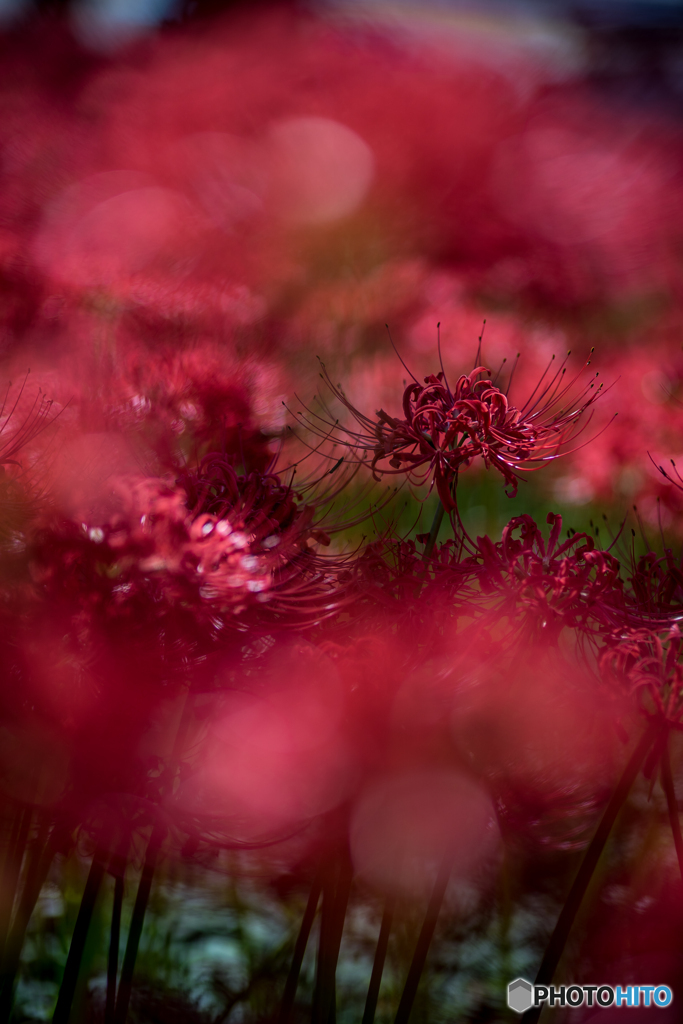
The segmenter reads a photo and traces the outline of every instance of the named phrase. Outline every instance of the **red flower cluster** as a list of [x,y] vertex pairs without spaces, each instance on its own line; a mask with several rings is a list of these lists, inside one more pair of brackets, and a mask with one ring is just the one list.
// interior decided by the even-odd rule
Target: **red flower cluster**
[[496,604],[497,613],[513,618],[518,609],[525,612],[531,637],[538,629],[555,639],[564,627],[587,632],[596,620],[608,624],[621,609],[623,582],[620,577],[620,565],[616,557],[610,553],[596,548],[593,538],[585,534],[574,534],[561,544],[562,517],[549,512],[547,519],[552,528],[547,545],[539,528],[529,515],[514,518],[503,531],[501,542],[495,544],[487,537],[477,539],[476,559],[482,591],[499,599]]

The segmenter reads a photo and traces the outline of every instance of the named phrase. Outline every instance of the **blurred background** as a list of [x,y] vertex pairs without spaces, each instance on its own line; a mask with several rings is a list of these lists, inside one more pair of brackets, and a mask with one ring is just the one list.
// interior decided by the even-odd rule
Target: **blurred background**
[[[550,495],[578,527],[597,515],[617,516],[636,502],[646,523],[675,529],[681,494],[663,482],[653,463],[679,455],[681,418],[680,269],[683,246],[683,179],[681,118],[683,5],[675,2],[399,2],[238,3],[101,0],[2,0],[0,47],[0,355],[9,371],[58,374],[65,401],[69,367],[105,350],[120,369],[125,361],[158,362],[162,348],[214,347],[247,377],[258,415],[267,429],[278,431],[295,392],[308,400],[317,386],[316,355],[325,360],[333,377],[343,368],[348,395],[363,410],[391,402],[401,375],[384,326],[388,323],[410,369],[418,375],[434,369],[437,322],[441,322],[446,367],[457,373],[471,363],[486,318],[484,358],[504,374],[521,352],[513,400],[534,385],[552,355],[572,351],[569,367],[577,371],[595,347],[594,367],[612,387],[599,405],[590,433],[597,438],[546,478],[541,499],[530,483],[521,498],[529,509]],[[498,528],[519,506],[492,504],[472,475],[470,504],[489,529]],[[621,425],[601,432],[618,411]]]
[[[508,37],[508,44],[548,53],[559,49],[566,53],[565,74],[573,66],[574,74],[589,75],[592,79],[617,82],[633,91],[646,85],[658,90],[660,99],[680,92],[680,51],[683,14],[679,0],[488,0],[479,4],[465,0],[392,0],[288,0],[293,6],[323,15],[333,15],[372,20],[377,25],[403,29],[419,35],[447,31],[453,44],[456,36],[488,35],[490,39]],[[1,0],[0,17],[3,28],[25,26],[35,17],[48,14],[66,19],[77,38],[87,49],[112,51],[116,47],[168,26],[179,25],[222,14],[246,5],[231,0],[35,0]],[[548,61],[547,72],[555,61]]]

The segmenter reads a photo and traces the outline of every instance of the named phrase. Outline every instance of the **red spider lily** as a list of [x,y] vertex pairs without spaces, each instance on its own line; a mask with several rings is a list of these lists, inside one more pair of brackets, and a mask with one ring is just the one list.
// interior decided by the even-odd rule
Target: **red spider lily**
[[623,552],[621,557],[625,572],[624,601],[620,622],[632,629],[641,628],[659,630],[666,629],[683,618],[683,574],[682,569],[683,551],[676,556],[671,548],[665,547],[663,553],[650,550],[636,558],[634,546],[629,553]]
[[[666,528],[679,529],[683,493],[672,484],[676,483],[675,470],[668,461],[672,455],[675,461],[680,453],[681,409],[678,397],[683,376],[683,360],[672,339],[660,339],[665,327],[656,332],[648,332],[637,347],[618,353],[618,382],[606,395],[599,411],[603,423],[619,411],[619,428],[597,432],[593,442],[581,449],[581,457],[572,461],[555,485],[557,499],[580,505],[590,501],[636,503],[643,520],[657,529],[659,522]],[[652,453],[649,466],[646,454],[648,450]]]
[[[95,601],[106,615],[126,614],[141,600],[164,601],[164,606],[185,608],[207,623],[219,616],[239,617],[249,609],[268,606],[269,614],[289,614],[297,621],[331,613],[337,588],[332,565],[317,556],[308,542],[316,536],[326,538],[314,525],[314,509],[310,506],[297,507],[275,476],[257,479],[255,474],[248,478],[232,477],[239,493],[231,508],[225,497],[208,498],[209,476],[198,476],[185,487],[162,478],[123,479],[117,483],[127,512],[93,528],[66,523],[47,528],[39,536],[35,549],[35,577],[43,587],[73,588],[88,603]],[[229,478],[223,467],[223,483]],[[82,585],[88,578],[93,588]],[[263,507],[254,505],[258,496]],[[223,504],[218,515],[216,503]]]
[[353,406],[340,388],[334,385],[323,367],[323,379],[333,394],[351,413],[359,426],[359,430],[342,427],[323,416],[302,417],[303,421],[317,433],[323,426],[333,439],[360,453],[359,462],[372,452],[370,466],[376,479],[381,475],[405,475],[413,482],[434,485],[447,512],[456,510],[455,492],[458,472],[480,457],[486,467],[496,469],[505,479],[510,497],[516,495],[519,472],[537,468],[565,453],[565,445],[577,436],[579,420],[593,404],[603,388],[590,383],[573,402],[569,396],[577,378],[565,383],[566,358],[555,374],[550,374],[552,361],[526,403],[520,409],[511,404],[506,393],[487,375],[491,372],[481,365],[460,377],[452,390],[443,371],[425,378],[424,387],[415,379],[405,387],[403,398],[403,418],[391,416],[380,408],[375,419],[366,416]]
[[178,345],[156,337],[148,345],[124,336],[118,341],[115,354],[93,352],[90,345],[78,358],[78,375],[69,379],[68,371],[62,373],[66,385],[75,396],[82,426],[88,431],[118,430],[130,437],[138,449],[142,438],[164,468],[173,471],[196,452],[217,449],[230,453],[238,464],[262,471],[272,458],[269,442],[281,432],[255,415],[255,402],[263,403],[283,386],[276,373],[265,363],[238,359],[219,345],[193,339],[190,344]]
[[510,635],[517,640],[525,633],[519,629],[524,623],[537,639],[543,637],[555,644],[564,626],[591,634],[611,629],[615,622],[621,622],[633,603],[629,592],[625,595],[619,560],[608,551],[596,549],[594,539],[585,533],[575,534],[561,542],[562,517],[550,512],[546,520],[552,527],[548,542],[530,515],[515,516],[505,528],[498,543],[485,536],[472,541],[466,536],[437,545],[427,561],[411,540],[370,544],[358,564],[357,584],[363,587],[367,596],[400,617],[421,616],[424,609],[429,608],[429,617],[443,623],[463,615],[500,622],[507,618],[511,625]]
[[[356,585],[373,605],[386,609],[396,620],[406,624],[406,628],[419,630],[426,646],[443,629],[457,620],[458,616],[477,617],[477,601],[481,595],[476,579],[476,568],[460,540],[450,540],[436,546],[429,559],[425,561],[424,552],[419,552],[414,540],[378,542],[369,546],[357,564]],[[425,537],[419,536],[416,541],[424,543]]]
[[[674,201],[680,187],[676,172],[677,134],[632,112],[617,119],[595,98],[528,88],[526,100],[511,94],[505,77],[485,64],[461,66],[431,52],[423,59],[335,33],[311,19],[302,33],[297,18],[277,16],[216,24],[191,42],[160,40],[144,72],[134,77],[125,62],[94,69],[75,83],[47,70],[59,66],[64,40],[43,41],[46,51],[29,78],[22,77],[21,103],[17,103],[17,54],[7,55],[2,95],[7,111],[3,142],[20,133],[29,138],[3,169],[3,224],[18,234],[36,222],[37,201],[54,196],[55,183],[107,170],[136,169],[142,185],[178,189],[215,225],[217,235],[194,244],[209,251],[196,269],[183,250],[175,261],[162,251],[175,274],[143,272],[140,291],[162,292],[146,300],[164,313],[177,276],[184,286],[182,256],[201,286],[217,264],[231,283],[265,276],[277,282],[280,261],[291,275],[292,259],[275,260],[273,251],[283,247],[275,215],[264,225],[263,136],[270,120],[311,110],[307,82],[317,81],[315,112],[346,124],[368,142],[375,154],[378,182],[376,206],[440,263],[459,259],[501,291],[525,289],[568,303],[624,294],[644,276],[655,290],[671,287],[680,222]],[[211,303],[220,314],[220,286],[213,301],[192,296],[195,309]],[[26,259],[7,260],[16,278]],[[234,75],[246,84],[238,98],[231,85]],[[189,80],[196,84],[189,94],[178,84]],[[400,132],[392,114],[402,109]],[[35,159],[42,147],[51,160]],[[100,114],[95,128],[91,110]],[[77,102],[84,93],[90,106]]]
[[478,564],[477,578],[484,594],[501,597],[496,606],[497,612],[516,618],[520,613],[532,629],[556,642],[561,629],[566,626],[574,629],[591,630],[598,624],[613,622],[623,604],[623,583],[620,577],[620,564],[614,555],[595,548],[593,538],[584,533],[576,534],[561,543],[562,517],[549,512],[546,520],[552,527],[547,545],[538,526],[529,515],[514,517],[503,531],[501,541],[495,544],[487,537],[477,537],[477,550],[474,559]]
[[51,415],[53,403],[39,388],[31,400],[25,392],[28,374],[16,394],[11,395],[11,381],[0,406],[0,466],[14,465],[21,466],[16,456],[48,427],[55,417]]
[[[238,475],[228,458],[218,453],[211,453],[203,459],[196,472],[186,472],[179,479],[187,495],[187,507],[197,514],[207,514],[221,519],[228,514],[235,525],[236,521],[244,528],[248,527],[263,540],[272,533],[285,530],[305,514],[310,524],[313,508],[300,506],[292,489],[282,484],[275,473],[266,474],[250,473],[243,476]],[[274,547],[278,546],[273,539],[267,546]]]
[[[683,617],[683,550],[675,556],[672,548],[664,547],[663,553],[652,550],[643,530],[638,509],[634,505],[634,511],[641,527],[641,533],[650,550],[636,558],[634,547],[624,561],[630,560],[630,572],[628,577],[626,594],[628,604],[624,611],[626,621],[631,628],[639,627],[657,629],[679,622]],[[662,465],[657,465],[650,455],[650,460],[657,468],[665,481],[679,491],[683,491],[683,481],[674,460],[670,460],[672,469],[666,471]],[[662,523],[658,497],[656,505],[662,542],[665,536],[661,532]]]
[[[317,534],[314,506],[301,504],[276,475],[238,477],[225,458],[214,454],[181,481],[153,478],[120,478],[115,481],[124,510],[96,527],[53,517],[28,531],[26,556],[31,577],[12,591],[16,609],[4,609],[13,642],[3,662],[23,682],[17,697],[2,693],[5,719],[43,726],[65,739],[70,767],[60,814],[75,823],[102,794],[124,793],[155,806],[167,783],[172,740],[156,755],[169,705],[207,676],[207,665],[220,650],[238,658],[244,646],[275,627],[303,630],[338,612],[350,598],[338,578],[341,559],[318,556],[312,544]],[[140,814],[148,822],[149,807]]]
[[603,680],[637,698],[638,708],[647,718],[657,720],[679,730],[683,730],[683,665],[681,657],[681,636],[678,625],[674,623],[666,632],[650,628],[626,628],[607,637],[605,646],[600,654],[599,665]]

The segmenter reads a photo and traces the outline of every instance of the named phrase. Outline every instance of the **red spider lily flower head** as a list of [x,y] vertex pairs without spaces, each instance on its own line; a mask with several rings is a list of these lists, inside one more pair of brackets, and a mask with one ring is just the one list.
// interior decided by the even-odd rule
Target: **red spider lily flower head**
[[329,538],[317,520],[315,504],[306,504],[275,473],[238,475],[227,456],[214,453],[179,478],[121,476],[110,481],[120,511],[96,523],[50,522],[36,534],[32,545],[34,577],[44,589],[73,590],[74,597],[89,603],[95,600],[104,615],[126,615],[140,601],[150,600],[150,607],[183,609],[212,632],[218,622],[238,624],[246,613],[261,611],[296,625],[332,614],[343,594],[337,578],[345,558],[319,556],[316,544],[329,545]]
[[[268,535],[284,531],[305,514],[311,519],[312,508],[301,506],[292,488],[281,483],[279,476],[274,472],[262,474],[254,472],[241,475],[236,471],[229,458],[219,453],[211,453],[203,459],[195,472],[185,472],[179,479],[187,495],[186,506],[196,514],[207,514],[221,519],[229,515],[244,528],[249,527],[264,539]],[[275,540],[271,540],[267,546],[276,547]]]
[[671,549],[666,549],[664,555],[649,551],[637,559],[628,582],[631,601],[629,620],[633,625],[633,618],[637,615],[643,625],[663,620],[674,621],[683,617],[683,573],[682,568],[683,552],[676,558]]
[[[487,623],[498,632],[505,621],[511,643],[530,640],[556,644],[564,626],[591,635],[621,622],[630,598],[625,597],[618,559],[608,551],[597,549],[592,536],[570,532],[562,542],[562,517],[550,512],[546,518],[552,529],[547,540],[531,515],[522,515],[510,520],[497,543],[487,536],[470,539],[466,534],[437,545],[429,556],[418,552],[414,540],[379,542],[369,546],[358,563],[358,581],[369,599],[392,611],[393,616],[425,632],[437,626],[442,629],[459,616]],[[420,535],[416,541],[424,542],[427,535]]]
[[555,644],[564,626],[590,632],[600,624],[610,627],[623,605],[623,587],[618,560],[607,551],[596,549],[593,538],[584,533],[570,535],[565,541],[561,542],[562,518],[559,514],[548,513],[547,522],[552,528],[547,543],[537,525],[529,514],[516,517],[503,529],[501,541],[495,544],[487,537],[478,537],[473,562],[477,564],[476,576],[483,593],[493,598],[496,613],[516,620],[521,616],[538,640],[543,636]]
[[646,546],[646,552],[637,555],[635,545],[636,531],[632,529],[631,534],[633,539],[629,549],[623,544],[620,556],[625,571],[624,602],[621,616],[614,626],[623,625],[632,630],[644,629],[660,632],[683,621],[683,550],[674,555],[673,549],[664,545],[664,534],[662,533],[663,550],[653,550],[645,532],[637,507],[633,507],[641,529],[641,536]]
[[[460,541],[448,541],[436,546],[429,559],[417,549],[416,540],[386,538],[369,545],[356,563],[356,587],[368,601],[370,607],[381,608],[394,624],[400,622],[410,633],[417,629],[427,644],[427,637],[435,637],[459,615],[473,615],[472,602],[478,592],[476,581],[476,569]],[[423,544],[427,535],[419,535],[417,542]]]
[[452,389],[443,370],[425,377],[422,385],[415,377],[404,389],[402,416],[391,416],[381,408],[374,419],[363,414],[352,405],[341,388],[333,384],[323,365],[322,377],[331,392],[351,413],[360,429],[345,428],[316,414],[302,420],[316,432],[323,425],[335,439],[359,453],[361,461],[371,454],[372,475],[402,475],[417,483],[429,482],[437,491],[446,511],[451,512],[456,508],[455,492],[458,473],[479,457],[487,468],[496,469],[504,478],[511,498],[516,494],[520,472],[537,468],[565,453],[567,444],[577,435],[581,418],[593,405],[602,389],[591,381],[574,400],[571,394],[576,378],[567,383],[565,379],[568,354],[556,372],[551,371],[553,359],[524,405],[517,407],[510,402],[507,391],[494,382],[487,367],[478,365],[468,374],[462,374]]
[[14,539],[38,513],[46,497],[45,474],[47,462],[46,456],[55,438],[55,424],[64,409],[48,398],[42,388],[31,384],[28,371],[19,385],[8,384],[4,394],[0,394],[0,540]]
[[665,629],[647,628],[626,628],[605,637],[605,646],[600,653],[599,665],[604,681],[609,685],[635,699],[637,710],[649,720],[657,720],[679,730],[683,730],[683,654],[681,633],[677,622]]
[[272,461],[266,472],[238,474],[227,455],[212,452],[203,459],[196,471],[184,473],[177,481],[186,494],[186,507],[206,538],[213,535],[213,530],[224,538],[246,538],[249,550],[242,553],[242,563],[262,575],[262,586],[254,579],[247,586],[263,611],[275,612],[300,625],[312,615],[312,622],[334,613],[350,598],[345,591],[352,574],[349,570],[351,556],[322,554],[317,546],[329,547],[331,534],[361,522],[369,513],[361,508],[358,516],[349,515],[348,502],[341,516],[330,510],[331,503],[344,488],[348,478],[341,474],[331,484],[329,471],[322,478],[303,480],[293,489],[294,473],[289,486],[283,482]]
[[239,660],[239,650],[276,627],[297,631],[307,628],[336,613],[345,601],[345,587],[338,582],[337,560],[317,556],[315,538],[326,539],[316,527],[314,506],[303,504],[275,475],[239,477],[224,456],[212,455],[182,480],[121,477],[114,480],[122,511],[96,526],[52,517],[32,529],[27,537],[30,572],[20,626],[12,634],[25,684],[23,702],[29,693],[35,715],[68,740],[70,769],[67,799],[73,818],[104,794],[123,793],[157,803],[166,755],[151,756],[146,739],[158,726],[164,708],[206,676],[207,666],[220,650]]
[[[272,441],[282,434],[280,394],[284,387],[281,374],[265,359],[237,359],[231,346],[194,338],[189,342],[155,336],[147,342],[123,331],[114,354],[94,352],[88,337],[76,348],[74,358],[79,374],[63,372],[75,396],[81,428],[91,435],[113,430],[125,435],[138,451],[143,443],[148,452],[147,460],[173,472],[196,451],[219,450],[231,454],[236,464],[263,471],[272,459]],[[79,446],[80,437],[72,442]]]

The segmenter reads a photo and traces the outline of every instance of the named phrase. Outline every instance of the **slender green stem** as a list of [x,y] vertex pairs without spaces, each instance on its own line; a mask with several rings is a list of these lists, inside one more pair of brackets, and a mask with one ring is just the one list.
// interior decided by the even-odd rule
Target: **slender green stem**
[[409,970],[395,1019],[395,1024],[407,1024],[411,1013],[428,952],[435,930],[438,917],[451,873],[452,861],[452,854],[449,848],[445,853],[440,864],[426,913],[418,939]]
[[53,1024],[68,1024],[87,938],[88,932],[105,869],[105,858],[102,850],[97,850],[94,854],[81,902],[53,1017]]
[[122,908],[124,893],[124,874],[125,866],[116,871],[114,881],[114,893],[110,934],[110,942],[108,956],[106,1001],[105,1008],[105,1024],[113,1024],[114,1021],[120,938]]
[[23,818],[23,808],[19,807],[15,812],[7,842],[2,872],[2,883],[0,887],[0,956],[4,946],[11,916],[12,908],[8,901],[14,897],[14,888],[11,881],[14,870],[16,855],[16,849]]
[[25,807],[19,809],[12,828],[9,841],[3,870],[2,889],[0,908],[0,954],[4,953],[6,943],[10,927],[14,903],[19,881],[20,873],[31,825],[32,813],[29,808]]
[[388,948],[389,938],[396,906],[396,894],[390,894],[386,899],[373,965],[362,1021],[362,1024],[373,1024],[380,991],[381,981]]
[[123,961],[114,1017],[115,1024],[125,1024],[131,995],[134,970],[145,916],[150,894],[153,878],[166,830],[164,826],[158,823],[154,825],[148,846],[135,902]]
[[666,797],[669,817],[680,871],[683,879],[683,840],[672,774],[668,737],[662,756],[661,769],[661,776],[662,784]]
[[278,1019],[280,1024],[288,1024],[294,1005],[302,963],[316,912],[322,887],[322,871],[318,870],[313,881],[295,945],[294,951],[284,990]]
[[28,863],[25,882],[5,948],[0,979],[0,1024],[7,1024],[11,1014],[15,982],[26,932],[32,914],[56,852],[59,834],[55,829],[49,836],[50,823],[44,817],[33,845]]
[[433,552],[441,525],[443,520],[445,510],[443,505],[440,500],[433,518],[427,543],[423,555],[423,561],[428,562]]
[[329,964],[331,983],[328,989],[330,1001],[327,1010],[327,1018],[328,1024],[334,1024],[336,1017],[336,999],[335,982],[337,966],[353,876],[351,860],[347,850],[345,850],[342,855],[335,898],[331,934]]
[[313,1024],[334,1024],[336,1016],[336,970],[352,879],[352,868],[348,851],[345,851],[328,866],[323,884],[323,899],[317,975],[312,1018]]
[[322,905],[321,912],[315,987],[313,996],[312,1019],[312,1024],[326,1024],[322,1007],[327,1001],[324,991],[329,972],[328,966],[331,924],[338,865],[334,861],[325,865],[323,869],[322,892]]
[[504,842],[501,849],[502,854],[498,893],[499,907],[499,946],[500,952],[499,961],[500,965],[499,978],[503,986],[509,982],[511,968],[510,957],[511,952],[510,929],[512,914],[511,877],[510,854]]
[[[132,915],[120,977],[113,1018],[114,1024],[125,1024],[132,991],[133,976],[147,907],[157,863],[166,833],[166,826],[157,821],[153,826],[146,854]],[[173,782],[176,776],[181,753],[188,729],[191,710],[191,690],[189,686],[185,689],[179,721],[168,766],[163,778],[164,782],[160,789],[160,796],[167,790],[172,793]]]
[[[624,803],[661,726],[653,723],[641,737],[629,759],[588,848],[561,912],[547,947],[535,981],[536,985],[549,985],[552,981],[573,924],[616,819]],[[535,1024],[541,1014],[542,1005],[528,1011],[524,1018],[525,1024]]]

